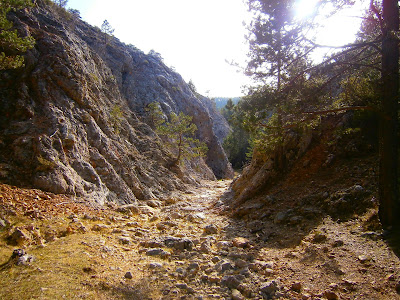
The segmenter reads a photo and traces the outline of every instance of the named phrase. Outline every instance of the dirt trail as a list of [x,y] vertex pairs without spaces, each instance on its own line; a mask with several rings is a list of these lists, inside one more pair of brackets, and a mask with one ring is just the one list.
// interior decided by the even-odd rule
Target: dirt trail
[[[157,201],[150,201],[147,205],[104,208],[97,208],[75,203],[70,199],[32,190],[23,190],[0,185],[1,218],[6,224],[0,230],[0,265],[7,262],[16,247],[24,248],[36,260],[18,266],[9,263],[0,268],[0,277],[4,279],[0,292],[0,299],[225,299],[400,299],[396,289],[400,292],[400,262],[378,233],[365,231],[363,224],[374,212],[370,211],[364,216],[344,222],[335,222],[329,216],[319,220],[310,226],[277,223],[274,219],[266,216],[262,219],[232,219],[224,208],[223,195],[229,188],[230,181],[205,182],[199,187],[194,187],[189,192],[178,194],[168,201],[169,205],[163,206]],[[12,239],[21,244],[11,245]],[[23,237],[15,235],[18,230]]]

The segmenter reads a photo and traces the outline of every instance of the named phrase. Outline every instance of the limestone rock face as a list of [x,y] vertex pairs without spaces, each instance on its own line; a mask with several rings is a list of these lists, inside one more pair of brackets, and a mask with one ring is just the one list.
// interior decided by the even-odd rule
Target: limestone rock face
[[[106,45],[103,33],[53,5],[46,4],[39,0],[31,11],[20,11],[10,16],[20,34],[33,36],[36,41],[35,47],[26,54],[25,67],[17,70],[0,72],[0,157],[0,180],[10,183],[34,187],[55,193],[63,193],[89,198],[99,203],[110,201],[122,204],[164,197],[170,190],[185,189],[185,183],[195,183],[198,178],[232,177],[232,170],[214,130],[213,116],[201,100],[194,95],[180,76],[164,65],[160,57],[154,53],[146,54],[132,46],[128,46],[110,37]],[[159,101],[165,113],[182,111],[193,116],[193,121],[198,127],[198,138],[206,142],[210,150],[206,159],[196,161],[197,171],[187,168],[169,169],[174,156],[162,144],[158,136],[142,119],[145,106],[153,101]]]

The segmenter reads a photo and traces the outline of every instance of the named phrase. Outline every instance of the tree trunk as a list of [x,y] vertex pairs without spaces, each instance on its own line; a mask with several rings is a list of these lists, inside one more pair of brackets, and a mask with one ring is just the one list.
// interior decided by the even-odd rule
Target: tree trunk
[[283,113],[282,112],[282,103],[283,101],[281,93],[282,71],[282,42],[281,31],[282,25],[278,32],[278,51],[277,74],[277,93],[279,100],[277,111],[278,117],[277,123],[278,130],[277,135],[279,140],[276,148],[275,161],[275,168],[279,171],[283,171],[285,168],[285,164],[284,133],[282,117]]
[[179,137],[178,150],[178,154],[176,159],[174,163],[175,165],[179,165],[180,159],[181,159],[182,151],[183,138],[181,134]]
[[400,208],[398,196],[398,111],[399,89],[399,44],[398,40],[399,26],[399,13],[398,0],[383,0],[383,17],[384,25],[383,30],[382,53],[382,89],[380,130],[379,147],[380,145],[379,158],[379,199],[380,203],[379,212],[379,216],[384,229],[394,225],[399,225],[400,221]]

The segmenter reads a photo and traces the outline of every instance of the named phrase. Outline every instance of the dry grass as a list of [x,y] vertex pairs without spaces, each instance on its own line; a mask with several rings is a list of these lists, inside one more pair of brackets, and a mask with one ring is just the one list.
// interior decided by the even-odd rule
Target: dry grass
[[[2,285],[0,289],[0,299],[150,299],[156,289],[152,288],[153,284],[145,276],[141,267],[136,269],[138,258],[135,251],[127,251],[113,246],[115,241],[109,236],[105,236],[99,233],[89,233],[85,234],[73,234],[49,243],[44,247],[32,247],[26,251],[37,259],[28,266],[20,266],[12,265],[1,271]],[[1,263],[6,262],[11,255],[13,248],[6,245],[2,240],[0,248],[0,257]],[[114,251],[109,254],[102,253],[103,246],[107,246]],[[131,280],[125,279],[124,274],[130,270],[134,276]]]
[[[111,233],[111,228],[122,226],[123,222],[113,224],[110,229],[99,232],[90,231],[85,233],[74,231],[65,234],[73,224],[65,215],[58,215],[48,219],[40,220],[20,216],[8,216],[7,220],[12,224],[0,230],[0,266],[8,261],[14,249],[19,247],[6,244],[10,229],[20,226],[32,225],[40,230],[42,235],[49,228],[57,233],[55,240],[47,243],[43,246],[34,244],[22,246],[27,253],[35,257],[35,261],[27,266],[18,266],[11,264],[0,269],[0,277],[2,281],[0,289],[0,299],[123,299],[150,299],[159,295],[153,294],[160,289],[154,289],[155,283],[148,279],[143,269],[147,261],[140,258],[137,249],[137,244],[121,245],[117,239],[117,235]],[[81,220],[84,226],[89,230],[100,221]],[[134,278],[128,280],[123,277],[127,271],[133,272]],[[137,220],[140,225],[142,220]]]

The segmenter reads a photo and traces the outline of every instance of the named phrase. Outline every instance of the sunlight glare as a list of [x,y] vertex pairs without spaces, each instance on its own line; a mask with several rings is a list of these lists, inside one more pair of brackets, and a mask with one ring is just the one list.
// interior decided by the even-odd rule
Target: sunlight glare
[[297,0],[295,6],[295,15],[299,20],[305,19],[311,16],[315,11],[318,0]]

